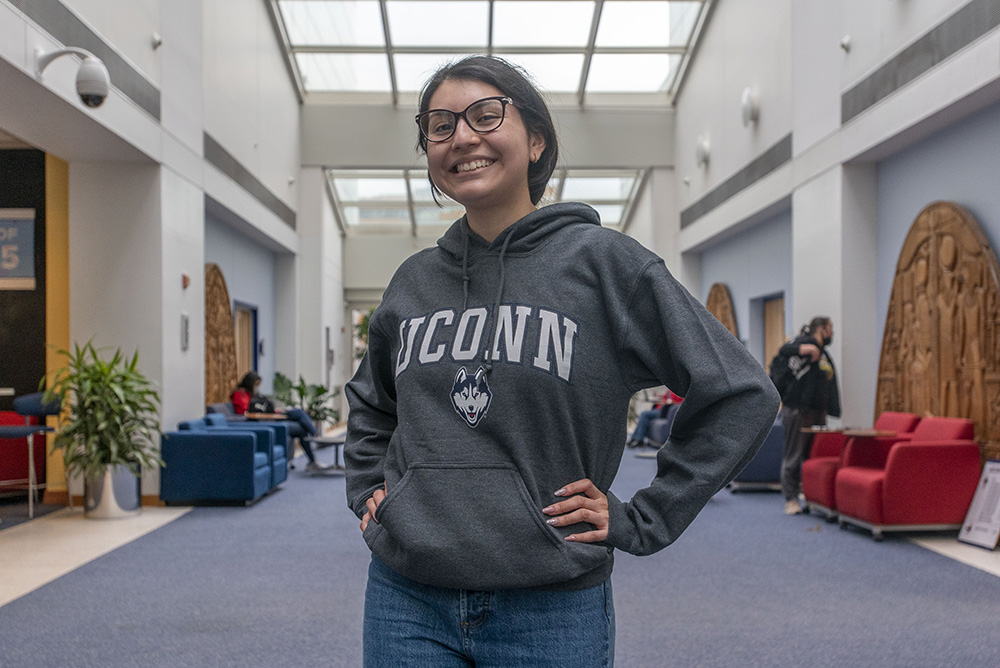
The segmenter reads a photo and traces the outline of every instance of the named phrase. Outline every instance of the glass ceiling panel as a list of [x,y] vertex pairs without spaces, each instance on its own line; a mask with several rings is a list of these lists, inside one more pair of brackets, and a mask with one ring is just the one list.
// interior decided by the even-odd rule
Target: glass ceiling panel
[[[434,202],[433,197],[426,171],[412,171],[409,175],[409,182],[412,195],[415,202]],[[450,201],[444,197],[441,202]]]
[[679,55],[657,54],[604,54],[598,53],[593,56],[587,82],[587,92],[662,92],[668,89],[681,58]]
[[587,177],[578,175],[574,172],[570,172],[565,179],[562,196],[566,200],[579,200],[590,201],[611,200],[628,201],[637,178],[633,175],[620,177],[608,176]]
[[297,53],[296,59],[305,89],[309,91],[326,91],[331,90],[361,92],[386,92],[392,90],[387,58],[385,54],[355,53]]
[[441,66],[461,57],[457,54],[397,54],[393,55],[397,86],[401,92],[413,93],[420,90],[427,81]]
[[[304,92],[391,93],[392,104],[399,104],[399,92],[414,93],[441,64],[471,53],[493,53],[525,67],[545,93],[575,93],[578,105],[615,104],[613,96],[588,97],[587,93],[623,93],[622,101],[638,100],[640,104],[662,105],[670,102],[659,93],[674,91],[675,79],[705,7],[704,0],[604,0],[598,24],[594,26],[596,0],[383,0],[276,0],[277,19]],[[589,71],[585,90],[580,90],[583,70]],[[389,58],[393,59],[395,82],[389,75]]]
[[496,0],[494,7],[494,46],[499,48],[510,47],[585,47],[589,39],[595,6],[594,1],[564,0],[560,1],[546,0]]
[[657,46],[665,47],[670,45],[670,34],[666,28],[669,24],[671,3],[663,0],[653,1],[626,1],[604,2],[595,44],[600,47]]
[[337,195],[340,201],[353,203],[370,202],[403,202],[407,200],[406,184],[402,172],[397,176],[377,176],[373,177],[363,176],[351,177],[335,176],[334,181]]
[[621,224],[625,208],[624,204],[592,204],[591,206],[597,211],[601,219],[602,225],[609,226],[616,226]]
[[549,92],[576,92],[579,87],[584,59],[584,54],[500,54],[503,58],[524,68],[541,88]]
[[702,8],[702,1],[690,1],[688,2],[670,2],[670,9],[671,13],[670,20],[670,45],[687,46],[690,40]]
[[454,203],[449,206],[447,205],[441,208],[434,204],[414,205],[417,227],[438,226],[449,226],[464,214],[464,209],[460,206]]
[[377,0],[338,0],[334,2],[321,2],[313,0],[280,0],[279,6],[284,17],[289,39],[292,45],[318,45],[385,46],[380,7]]
[[345,224],[350,227],[360,227],[364,226],[386,228],[410,228],[410,217],[408,208],[386,206],[382,207],[370,206],[359,206],[347,205],[342,207],[342,214]]
[[[464,214],[464,208],[443,195],[439,196],[441,207],[433,201],[426,170],[420,169],[400,170],[329,170],[327,174],[332,186],[341,220],[347,229],[368,232],[405,233],[421,229],[427,234],[438,234]],[[643,174],[642,170],[570,170],[568,174],[562,168],[553,174],[539,205],[543,206],[561,201],[580,201],[590,204],[600,213],[603,225],[620,226],[636,191],[636,184]]]
[[454,47],[465,47],[481,51],[487,49],[488,39],[489,3],[482,0],[471,0],[445,1],[441,0],[421,1],[389,0],[387,4],[390,39],[394,47],[433,47],[444,43]]

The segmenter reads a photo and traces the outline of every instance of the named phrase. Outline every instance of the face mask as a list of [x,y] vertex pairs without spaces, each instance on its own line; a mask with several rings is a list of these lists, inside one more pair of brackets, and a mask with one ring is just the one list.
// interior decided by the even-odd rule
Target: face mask
[[828,346],[832,343],[833,337],[832,333],[831,335],[827,336],[823,338],[823,344],[824,346]]

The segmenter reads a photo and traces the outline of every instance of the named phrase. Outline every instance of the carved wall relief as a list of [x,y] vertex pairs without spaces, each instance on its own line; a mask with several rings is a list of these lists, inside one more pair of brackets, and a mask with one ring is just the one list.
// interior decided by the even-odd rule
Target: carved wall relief
[[711,313],[739,340],[738,329],[730,293],[726,285],[722,283],[715,283],[711,288],[708,296],[706,308]]
[[969,418],[976,422],[976,435],[987,457],[1000,457],[1000,265],[977,221],[960,205],[938,201],[923,209],[913,224],[900,252],[891,294],[881,352],[876,401],[876,415],[886,410]]
[[205,268],[205,404],[209,404],[229,401],[230,396],[238,381],[235,341],[235,332],[230,301],[224,277],[218,265],[210,263]]

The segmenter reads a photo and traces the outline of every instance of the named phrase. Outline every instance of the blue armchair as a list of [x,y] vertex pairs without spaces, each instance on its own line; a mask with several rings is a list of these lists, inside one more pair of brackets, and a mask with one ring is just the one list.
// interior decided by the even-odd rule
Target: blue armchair
[[258,438],[257,434],[248,431],[205,429],[164,433],[161,442],[161,454],[164,460],[160,480],[160,499],[167,503],[206,501],[241,501],[251,503],[271,490],[273,448],[268,440]]
[[246,432],[252,433],[267,444],[263,450],[269,454],[269,463],[271,467],[270,488],[274,488],[287,479],[289,449],[291,436],[288,425],[280,422],[229,422],[221,414],[208,414],[204,418],[182,422],[178,424],[179,431],[209,431],[224,430]]
[[730,491],[734,493],[743,490],[759,490],[780,491],[780,481],[781,463],[784,446],[784,437],[783,426],[779,415],[776,419],[771,429],[758,452],[729,485]]

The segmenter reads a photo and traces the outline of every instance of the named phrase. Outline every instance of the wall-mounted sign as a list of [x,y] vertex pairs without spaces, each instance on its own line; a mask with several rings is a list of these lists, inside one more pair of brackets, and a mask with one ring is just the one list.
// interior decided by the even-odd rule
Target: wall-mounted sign
[[982,473],[978,487],[971,504],[963,527],[959,535],[959,540],[986,548],[991,550],[995,549],[1000,538],[1000,461],[994,460],[988,460]]
[[34,241],[35,209],[0,209],[0,290],[32,290],[36,289],[35,268],[35,245]]

